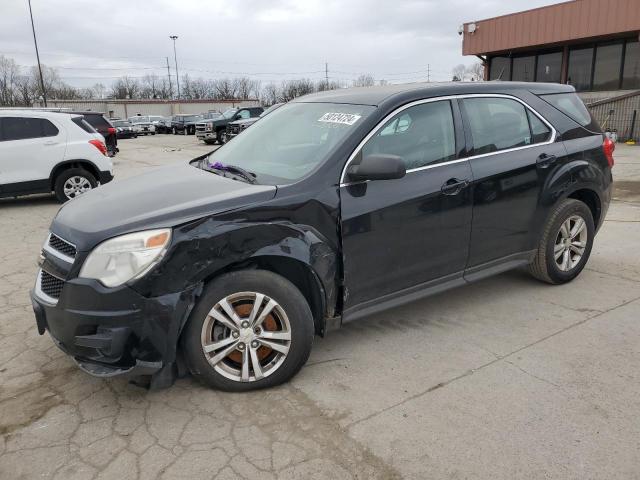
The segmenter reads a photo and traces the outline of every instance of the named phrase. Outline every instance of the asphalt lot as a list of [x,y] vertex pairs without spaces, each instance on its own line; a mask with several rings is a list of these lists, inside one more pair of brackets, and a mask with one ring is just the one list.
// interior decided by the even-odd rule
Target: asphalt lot
[[[254,479],[442,478],[515,479],[639,479],[640,473],[640,147],[619,146],[616,152],[616,194],[586,270],[573,283],[556,288],[537,282],[521,272],[512,272],[365,319],[317,340],[309,363],[291,383],[275,389],[247,394],[227,394],[206,389],[188,377],[167,390],[148,392],[119,379],[99,380],[82,373],[53,344],[48,336],[38,336],[28,294],[35,277],[37,254],[59,205],[50,196],[0,200],[0,467],[1,479],[181,478]],[[189,159],[212,149],[191,137],[160,135],[120,141],[121,152],[116,158],[116,180],[145,172],[156,166]]]

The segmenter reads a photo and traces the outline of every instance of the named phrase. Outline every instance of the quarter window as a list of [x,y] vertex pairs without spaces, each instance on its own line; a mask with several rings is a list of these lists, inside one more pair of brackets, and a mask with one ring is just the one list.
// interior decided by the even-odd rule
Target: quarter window
[[20,140],[56,136],[59,132],[57,128],[47,119],[35,118],[13,117],[2,117],[0,120],[0,141]]
[[474,147],[473,151],[474,155],[489,153],[528,145],[532,143],[532,138],[525,106],[514,100],[503,98],[468,98],[463,101],[469,121]]
[[362,156],[374,154],[388,154],[400,156],[404,160],[407,170],[418,168],[454,159],[455,155],[455,132],[450,101],[437,101],[414,106],[403,111],[386,122],[374,136],[362,147]]
[[531,130],[532,143],[542,143],[550,140],[552,133],[550,129],[534,114],[529,110],[527,110],[527,113]]

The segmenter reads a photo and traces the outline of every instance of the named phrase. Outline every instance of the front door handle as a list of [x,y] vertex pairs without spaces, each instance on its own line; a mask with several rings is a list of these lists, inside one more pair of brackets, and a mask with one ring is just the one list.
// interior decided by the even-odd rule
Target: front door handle
[[46,141],[45,140],[44,145],[49,146],[55,145],[59,142],[53,141]]
[[554,163],[557,159],[558,158],[554,155],[549,155],[545,153],[542,153],[538,158],[536,162],[537,166],[541,168],[547,168]]
[[444,195],[456,195],[460,193],[470,182],[466,179],[462,180],[455,178],[450,179],[442,185],[441,190]]

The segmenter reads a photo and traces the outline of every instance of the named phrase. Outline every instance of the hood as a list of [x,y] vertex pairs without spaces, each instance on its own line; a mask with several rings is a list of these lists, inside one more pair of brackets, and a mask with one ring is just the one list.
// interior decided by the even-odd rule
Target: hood
[[274,197],[277,189],[273,186],[253,185],[202,170],[187,163],[159,168],[151,172],[101,186],[65,204],[52,222],[51,231],[75,244],[79,251],[87,251],[102,241],[121,234],[148,229],[174,226],[188,221],[252,204],[266,201]]

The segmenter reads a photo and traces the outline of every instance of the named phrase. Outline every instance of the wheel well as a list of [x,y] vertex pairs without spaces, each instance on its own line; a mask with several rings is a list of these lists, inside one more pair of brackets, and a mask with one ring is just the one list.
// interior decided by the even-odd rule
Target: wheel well
[[90,162],[81,160],[74,160],[57,165],[52,172],[50,179],[51,187],[52,191],[54,189],[55,185],[56,178],[64,171],[73,168],[83,168],[93,174],[97,182],[100,178],[99,169],[94,165]]
[[315,329],[316,333],[320,334],[324,331],[325,302],[322,288],[318,280],[313,272],[308,266],[301,262],[292,258],[273,256],[262,256],[252,258],[247,261],[231,265],[207,278],[207,282],[224,273],[246,269],[258,269],[270,271],[285,278],[298,288],[307,301],[313,316]]
[[570,194],[568,198],[579,200],[586,204],[589,208],[592,214],[595,226],[598,227],[601,214],[601,203],[599,197],[595,191],[587,189],[581,189],[583,190],[578,190]]

